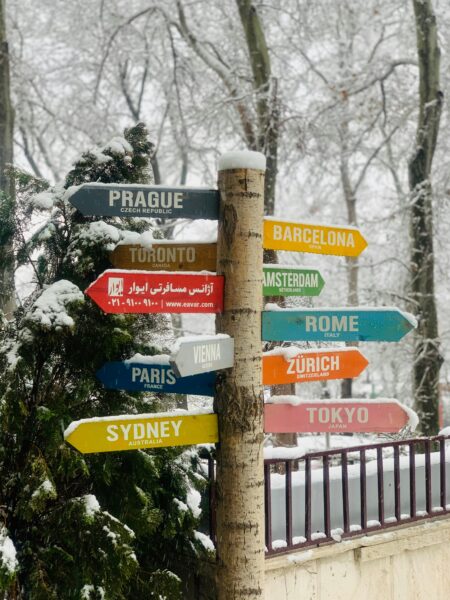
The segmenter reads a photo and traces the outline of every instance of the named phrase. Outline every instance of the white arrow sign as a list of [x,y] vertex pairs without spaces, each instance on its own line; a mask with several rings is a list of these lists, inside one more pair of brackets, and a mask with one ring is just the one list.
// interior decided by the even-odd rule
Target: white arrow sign
[[219,334],[215,336],[191,337],[182,338],[179,342],[179,348],[171,356],[170,363],[175,373],[178,377],[186,377],[198,374],[232,367],[234,363],[234,340],[225,334]]

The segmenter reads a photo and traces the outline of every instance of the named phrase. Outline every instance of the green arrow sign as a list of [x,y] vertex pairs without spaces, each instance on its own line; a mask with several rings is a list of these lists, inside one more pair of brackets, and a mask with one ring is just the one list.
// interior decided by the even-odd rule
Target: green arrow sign
[[316,296],[320,294],[325,283],[319,271],[311,269],[301,269],[297,267],[280,265],[264,265],[264,283],[263,292],[264,296]]

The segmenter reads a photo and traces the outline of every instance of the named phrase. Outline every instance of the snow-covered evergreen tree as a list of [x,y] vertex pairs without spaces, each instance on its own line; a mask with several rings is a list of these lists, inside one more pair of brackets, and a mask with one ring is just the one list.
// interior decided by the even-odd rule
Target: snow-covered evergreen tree
[[[5,598],[43,600],[150,598],[180,598],[182,584],[171,570],[182,552],[193,555],[200,550],[199,535],[194,532],[198,521],[200,494],[197,488],[202,485],[196,451],[189,449],[160,449],[82,456],[63,441],[63,431],[72,420],[96,416],[145,412],[170,407],[170,397],[103,389],[94,374],[106,361],[126,359],[136,353],[155,354],[168,322],[159,315],[105,315],[82,292],[108,265],[108,251],[131,230],[142,232],[150,223],[142,220],[95,219],[82,217],[69,203],[67,187],[87,182],[148,182],[151,146],[145,128],[140,124],[101,148],[84,153],[67,176],[64,187],[50,188],[47,183],[16,171],[17,205],[21,211],[13,221],[17,263],[32,266],[37,289],[16,312],[14,321],[0,323],[0,588]],[[35,230],[28,239],[24,231],[32,224]]]

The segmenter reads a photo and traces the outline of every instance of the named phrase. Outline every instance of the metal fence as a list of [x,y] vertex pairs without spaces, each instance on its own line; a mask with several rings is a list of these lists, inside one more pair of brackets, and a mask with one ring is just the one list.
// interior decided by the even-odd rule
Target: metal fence
[[[438,516],[450,512],[446,482],[450,472],[450,452],[446,452],[446,443],[450,441],[450,436],[439,436],[432,438],[419,438],[309,453],[294,459],[266,459],[264,467],[265,487],[265,526],[266,548],[268,556],[381,530],[394,526]],[[215,504],[214,461],[209,459],[210,493],[210,536],[215,543]]]

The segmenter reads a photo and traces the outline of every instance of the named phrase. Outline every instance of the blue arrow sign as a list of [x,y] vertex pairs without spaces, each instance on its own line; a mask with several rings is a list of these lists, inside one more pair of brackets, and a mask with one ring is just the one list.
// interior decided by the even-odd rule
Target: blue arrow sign
[[330,342],[341,341],[398,341],[406,334],[417,326],[415,318],[410,314],[402,311],[397,308],[357,308],[298,309],[290,309],[270,310],[262,312],[262,340],[267,341],[326,341]]
[[145,362],[136,362],[132,361],[118,362],[108,362],[97,371],[96,376],[106,388],[133,391],[148,391],[160,393],[171,393],[210,396],[214,396],[215,378],[215,373],[211,372],[185,377],[177,378],[169,364],[156,364]]

